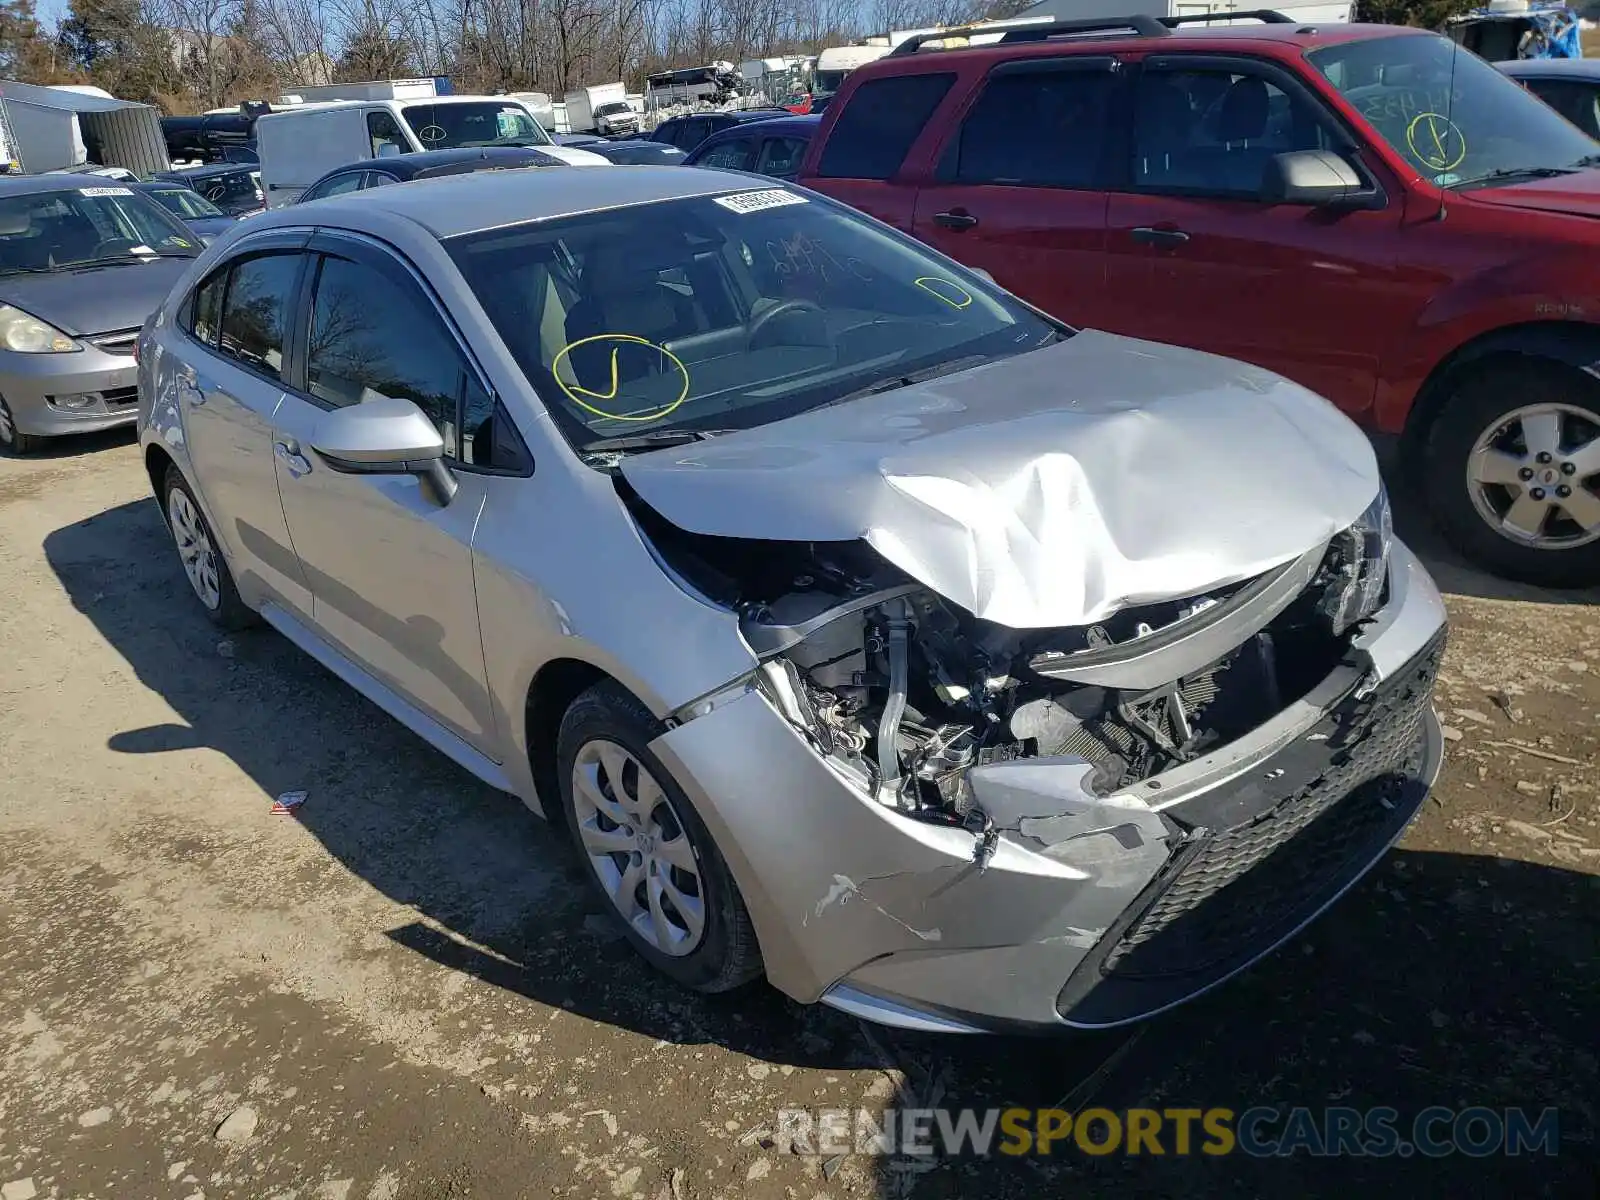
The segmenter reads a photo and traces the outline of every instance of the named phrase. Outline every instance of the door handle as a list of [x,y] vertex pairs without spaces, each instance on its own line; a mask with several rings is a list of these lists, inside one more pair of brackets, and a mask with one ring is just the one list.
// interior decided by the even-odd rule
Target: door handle
[[310,462],[299,453],[298,446],[292,442],[279,441],[274,443],[274,453],[292,477],[299,478],[309,473],[312,468]]
[[934,214],[933,221],[940,226],[954,230],[963,230],[976,226],[979,222],[977,217],[963,211],[955,210]]
[[1172,248],[1187,242],[1190,238],[1187,233],[1174,228],[1139,227],[1131,230],[1131,235],[1134,241],[1164,248]]

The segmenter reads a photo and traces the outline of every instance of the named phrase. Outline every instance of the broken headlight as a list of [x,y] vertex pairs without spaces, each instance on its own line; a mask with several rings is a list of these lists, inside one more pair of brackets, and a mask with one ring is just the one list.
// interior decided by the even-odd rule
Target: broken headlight
[[1392,514],[1386,490],[1381,484],[1376,498],[1353,524],[1335,536],[1329,548],[1322,571],[1323,593],[1319,608],[1331,623],[1334,635],[1341,636],[1356,624],[1372,616],[1382,605],[1387,579],[1389,554],[1393,539]]

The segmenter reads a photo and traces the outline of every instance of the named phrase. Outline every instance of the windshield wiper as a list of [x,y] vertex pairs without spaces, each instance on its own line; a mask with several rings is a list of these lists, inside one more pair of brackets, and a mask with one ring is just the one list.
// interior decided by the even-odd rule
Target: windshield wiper
[[27,266],[13,266],[0,269],[0,276],[24,273],[56,273],[58,268],[47,266],[39,266],[29,265]]
[[652,449],[695,442],[735,431],[724,429],[701,429],[675,428],[604,438],[586,443],[579,448],[582,453]]
[[1472,178],[1456,181],[1448,186],[1454,189],[1485,183],[1508,181],[1515,179],[1535,179],[1559,177],[1574,173],[1582,168],[1575,166],[1567,167],[1542,167],[1500,168]]
[[980,353],[953,359],[922,370],[891,377],[840,396],[828,403],[830,405],[879,394],[928,381],[946,375],[961,371],[994,359],[993,355]]
[[1568,165],[1574,169],[1585,169],[1600,166],[1600,153],[1584,156]]

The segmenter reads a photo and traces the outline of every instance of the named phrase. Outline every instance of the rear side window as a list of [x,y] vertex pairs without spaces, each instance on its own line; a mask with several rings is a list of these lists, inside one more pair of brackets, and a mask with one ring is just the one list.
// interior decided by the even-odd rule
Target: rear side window
[[990,79],[962,124],[953,155],[941,177],[960,183],[1094,189],[1099,183],[1104,138],[1109,122],[1114,76],[1104,69],[1001,74]]
[[197,289],[187,310],[180,320],[181,327],[195,339],[209,346],[216,346],[223,297],[228,277],[228,269],[224,267],[208,277]]
[[755,155],[755,142],[748,138],[739,138],[720,143],[707,149],[696,162],[699,166],[749,171],[752,167]]
[[221,352],[260,373],[274,379],[281,379],[287,318],[302,259],[299,253],[285,252],[243,259],[233,265],[224,297],[219,325],[218,347]]
[[783,137],[766,139],[756,169],[760,173],[781,178],[792,178],[797,171],[808,144],[803,139]]
[[1600,90],[1595,85],[1569,81],[1532,79],[1518,81],[1571,122],[1590,135],[1600,137],[1600,110],[1596,108]]
[[827,138],[817,170],[821,177],[887,180],[897,172],[911,146],[956,79],[951,73],[894,76],[868,81],[853,92]]

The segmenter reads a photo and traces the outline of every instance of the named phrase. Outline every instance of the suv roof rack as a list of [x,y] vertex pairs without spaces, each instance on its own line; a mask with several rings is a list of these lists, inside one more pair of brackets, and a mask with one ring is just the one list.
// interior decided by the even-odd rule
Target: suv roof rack
[[1194,23],[1207,23],[1215,21],[1256,20],[1266,24],[1298,24],[1297,19],[1276,10],[1261,9],[1256,10],[1217,12],[1168,16],[1156,18],[1159,23],[1169,29],[1175,28],[1180,25]]
[[[925,44],[975,36],[1000,34],[997,44],[1043,41],[1054,37],[1103,32],[1130,32],[1138,36],[1156,38],[1169,36],[1172,30],[1156,18],[1148,15],[1132,15],[1123,17],[1064,20],[1040,18],[992,22],[920,33],[906,39],[891,50],[889,57],[913,54]],[[951,47],[955,49],[974,47]]]

